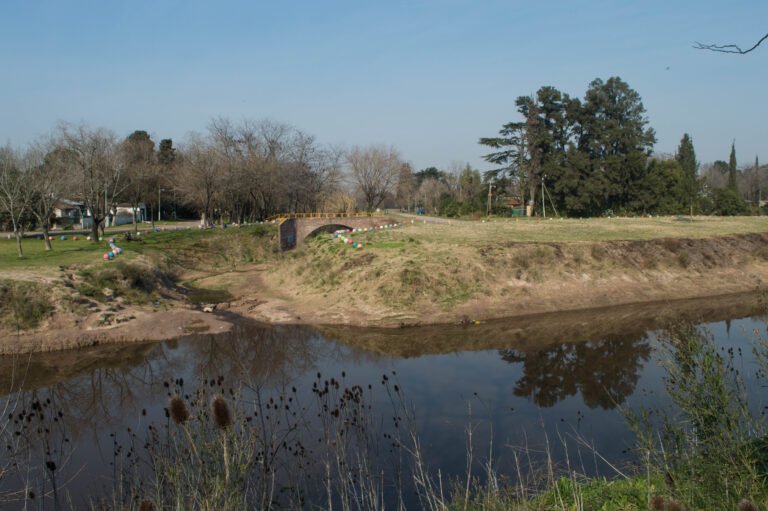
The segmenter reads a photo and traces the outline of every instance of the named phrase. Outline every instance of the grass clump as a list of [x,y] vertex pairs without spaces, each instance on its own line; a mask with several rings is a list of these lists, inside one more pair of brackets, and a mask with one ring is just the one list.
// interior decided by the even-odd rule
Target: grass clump
[[108,264],[85,267],[78,272],[79,281],[76,285],[76,289],[81,295],[93,298],[100,301],[107,301],[119,297],[127,303],[143,304],[157,298],[159,288],[170,283],[172,276],[159,267],[121,261]]
[[19,330],[24,330],[34,328],[53,311],[53,307],[43,286],[34,282],[4,280],[0,282],[0,322],[7,327]]
[[215,303],[221,303],[231,301],[234,297],[229,291],[222,289],[213,289],[192,287],[187,294],[188,301],[194,304]]

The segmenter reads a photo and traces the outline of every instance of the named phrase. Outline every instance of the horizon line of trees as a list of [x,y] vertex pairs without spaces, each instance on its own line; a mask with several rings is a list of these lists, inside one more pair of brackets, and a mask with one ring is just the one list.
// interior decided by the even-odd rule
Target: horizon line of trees
[[519,96],[515,103],[522,120],[506,123],[496,137],[480,138],[479,143],[494,150],[483,158],[496,167],[483,173],[466,163],[455,162],[446,169],[431,167],[415,171],[393,146],[342,147],[321,145],[314,137],[290,125],[270,120],[245,120],[237,124],[222,116],[211,120],[205,134],[193,134],[177,147],[171,138],[154,141],[147,131],[137,130],[123,139],[108,129],[61,123],[49,134],[24,148],[0,147],[0,230],[13,230],[21,258],[23,233],[34,226],[43,231],[47,251],[55,206],[62,198],[81,202],[90,217],[93,240],[98,240],[118,204],[130,206],[135,230],[139,205],[144,204],[153,220],[162,202],[167,210],[200,218],[204,227],[217,222],[244,223],[264,220],[279,212],[348,211],[393,207],[448,216],[499,214],[532,210],[535,215],[546,208],[557,215],[581,217],[620,214],[746,214],[761,202],[768,167],[755,164],[738,169],[734,140],[728,160],[700,166],[689,134],[684,134],[675,155],[653,155],[655,133],[648,125],[640,95],[618,77],[591,81],[583,99],[573,98],[551,86],[541,87],[534,96]]

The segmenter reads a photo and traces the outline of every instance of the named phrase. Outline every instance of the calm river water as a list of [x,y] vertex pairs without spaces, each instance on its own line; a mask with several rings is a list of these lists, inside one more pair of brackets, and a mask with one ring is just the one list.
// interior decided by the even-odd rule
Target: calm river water
[[[7,407],[4,421],[13,430],[14,413],[36,401],[49,402],[50,445],[39,446],[39,456],[57,458],[60,487],[76,507],[84,506],[88,499],[114,488],[115,445],[127,446],[131,434],[144,435],[150,423],[164,423],[169,391],[167,383],[183,379],[187,389],[221,377],[225,385],[259,388],[267,395],[295,387],[306,393],[317,380],[334,377],[349,385],[372,386],[369,399],[374,413],[391,419],[391,401],[382,383],[383,376],[400,387],[408,407],[414,411],[413,424],[421,439],[430,468],[447,475],[464,473],[466,462],[466,429],[471,423],[478,465],[492,452],[494,465],[502,472],[512,471],[514,450],[525,446],[535,459],[548,443],[555,459],[563,465],[567,459],[586,474],[612,474],[612,470],[601,457],[618,467],[631,463],[632,436],[619,409],[665,404],[662,371],[657,363],[658,332],[671,322],[691,321],[709,330],[721,347],[738,352],[748,386],[756,387],[750,352],[756,329],[765,334],[765,310],[754,295],[625,307],[596,311],[553,314],[470,325],[387,330],[365,330],[333,327],[267,326],[240,320],[229,334],[198,334],[158,343],[103,346],[69,352],[0,358],[0,388]],[[0,492],[16,492],[22,501],[0,507],[21,510],[30,474],[13,467],[0,482]],[[4,445],[0,468],[10,459]],[[32,455],[32,465],[41,462]]]

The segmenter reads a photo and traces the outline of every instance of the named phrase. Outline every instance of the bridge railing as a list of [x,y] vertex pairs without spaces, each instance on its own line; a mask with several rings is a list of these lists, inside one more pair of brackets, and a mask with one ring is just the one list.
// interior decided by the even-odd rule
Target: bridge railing
[[340,218],[363,217],[378,216],[383,213],[353,212],[300,212],[302,213],[293,212],[289,213],[278,213],[267,218],[267,221],[291,219],[292,218]]

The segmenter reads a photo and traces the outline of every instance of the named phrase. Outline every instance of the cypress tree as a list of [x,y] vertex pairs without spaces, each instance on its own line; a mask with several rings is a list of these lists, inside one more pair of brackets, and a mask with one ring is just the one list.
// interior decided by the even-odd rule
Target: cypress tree
[[675,158],[681,167],[683,175],[682,189],[684,200],[689,201],[690,215],[693,216],[694,207],[699,191],[699,185],[697,177],[698,167],[698,163],[696,159],[694,147],[691,138],[686,132],[682,138]]
[[734,191],[738,191],[737,186],[736,176],[737,170],[737,163],[735,149],[735,140],[732,144],[729,160],[728,169],[728,188]]

